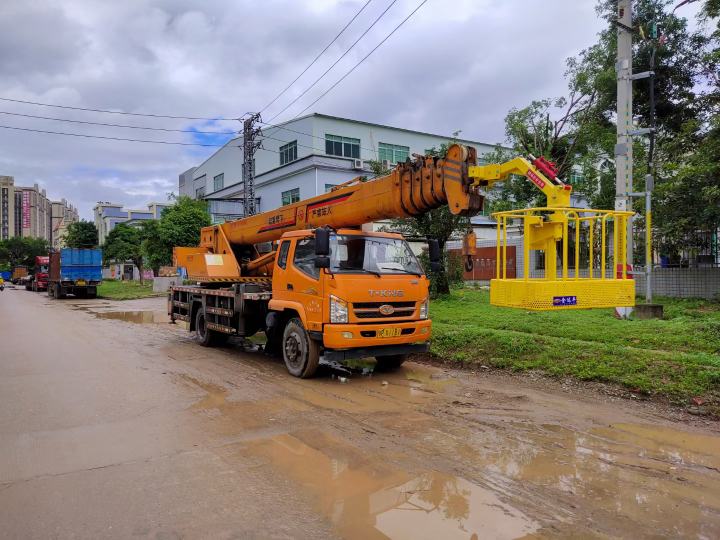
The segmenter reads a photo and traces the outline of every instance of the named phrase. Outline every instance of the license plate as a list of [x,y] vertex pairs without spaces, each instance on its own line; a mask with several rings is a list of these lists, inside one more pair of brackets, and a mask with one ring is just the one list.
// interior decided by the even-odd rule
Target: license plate
[[399,328],[384,328],[379,330],[377,335],[382,338],[387,338],[400,336],[401,334],[401,329]]
[[86,285],[86,281],[81,279],[76,281],[76,285],[80,286],[84,286]]

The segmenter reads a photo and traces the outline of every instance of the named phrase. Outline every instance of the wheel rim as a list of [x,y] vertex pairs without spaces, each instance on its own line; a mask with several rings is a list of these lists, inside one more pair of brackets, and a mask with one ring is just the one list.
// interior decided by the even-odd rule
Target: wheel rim
[[303,359],[303,342],[301,337],[297,331],[291,331],[286,337],[284,345],[285,359],[288,364],[294,367],[302,367]]

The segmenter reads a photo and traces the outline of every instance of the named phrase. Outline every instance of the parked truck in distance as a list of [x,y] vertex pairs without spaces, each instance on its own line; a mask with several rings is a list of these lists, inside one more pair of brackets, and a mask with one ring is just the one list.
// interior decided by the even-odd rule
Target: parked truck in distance
[[102,279],[102,252],[98,249],[86,249],[64,248],[49,254],[49,259],[48,286],[47,284],[48,295],[57,299],[64,298],[68,293],[80,298],[95,298],[97,294],[97,288],[100,284]]
[[28,268],[23,265],[19,265],[14,268],[12,273],[11,280],[12,284],[18,284],[22,280],[28,276]]
[[47,290],[48,286],[48,274],[49,256],[35,256],[34,272],[28,276],[25,282],[25,286],[26,290],[31,290],[35,292]]

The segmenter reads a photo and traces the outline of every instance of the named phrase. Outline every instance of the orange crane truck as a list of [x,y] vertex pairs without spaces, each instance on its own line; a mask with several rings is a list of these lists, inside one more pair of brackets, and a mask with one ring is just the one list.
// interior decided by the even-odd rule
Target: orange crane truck
[[[513,174],[525,175],[547,195],[549,204],[569,205],[571,188],[555,177],[554,170],[541,158],[528,161],[521,157],[497,166],[478,166],[475,148],[453,144],[444,157],[419,156],[398,165],[388,174],[368,181],[361,177],[335,187],[331,192],[266,212],[202,229],[199,247],[175,247],[174,252],[175,265],[184,269],[193,285],[171,287],[167,307],[172,322],[184,320],[203,346],[219,345],[230,336],[248,337],[265,331],[268,351],[281,354],[289,372],[296,377],[312,377],[321,361],[340,362],[351,358],[376,357],[378,368],[393,369],[401,365],[409,354],[427,351],[431,334],[429,311],[429,281],[405,239],[399,234],[365,231],[362,225],[383,219],[413,217],[445,205],[453,214],[474,215],[483,208],[482,189]],[[429,240],[429,252],[432,266],[437,269],[440,259],[437,241]]]

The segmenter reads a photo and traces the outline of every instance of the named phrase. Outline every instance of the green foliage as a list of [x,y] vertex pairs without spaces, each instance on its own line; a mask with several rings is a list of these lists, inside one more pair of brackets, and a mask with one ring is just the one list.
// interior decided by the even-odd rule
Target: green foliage
[[664,299],[666,320],[628,321],[615,319],[611,310],[532,312],[490,306],[487,292],[461,289],[431,304],[430,312],[433,320],[433,340],[430,352],[438,358],[449,363],[475,367],[482,365],[518,371],[534,369],[558,377],[572,376],[578,379],[604,381],[681,401],[700,395],[717,404],[720,398],[720,303],[701,300]]
[[114,227],[107,237],[103,249],[103,256],[106,264],[113,261],[121,263],[130,260],[137,266],[140,274],[140,282],[143,283],[142,273],[144,265],[142,244],[144,239],[144,232],[142,228],[120,223]]
[[158,231],[166,250],[164,254],[167,261],[167,255],[172,253],[172,247],[179,246],[198,246],[200,239],[200,229],[211,224],[206,201],[192,199],[186,196],[182,196],[176,199],[175,204],[165,209],[160,220]]
[[72,248],[96,248],[98,245],[98,231],[94,223],[86,220],[82,220],[72,223],[68,226],[64,241],[66,246]]
[[50,249],[49,243],[45,240],[40,238],[24,237],[13,237],[7,240],[0,241],[0,268],[11,270],[18,265],[27,266],[31,273],[34,269],[34,261],[36,256],[47,256]]
[[160,267],[170,265],[172,261],[172,248],[163,238],[160,232],[160,222],[157,220],[149,220],[142,222],[141,227],[142,232],[141,251],[146,263],[153,271],[157,275]]

